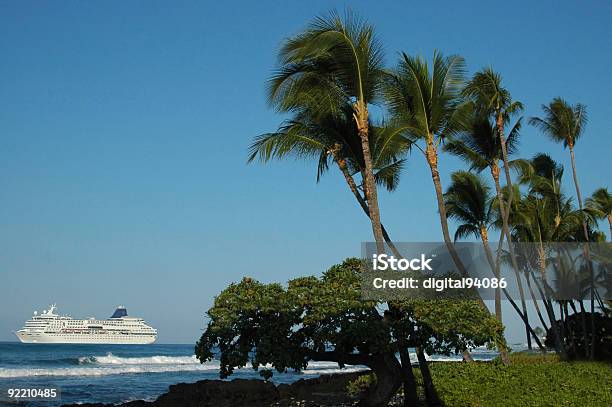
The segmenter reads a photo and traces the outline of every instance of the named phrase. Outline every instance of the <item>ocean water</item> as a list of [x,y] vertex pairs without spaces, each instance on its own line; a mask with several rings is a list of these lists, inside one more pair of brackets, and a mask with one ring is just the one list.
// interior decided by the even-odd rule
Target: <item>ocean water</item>
[[[202,364],[194,357],[194,345],[158,344],[147,345],[25,344],[13,342],[0,342],[0,389],[14,388],[53,387],[61,389],[61,401],[42,401],[19,404],[30,406],[58,406],[65,403],[76,403],[95,402],[116,403],[139,399],[153,400],[168,390],[169,385],[183,382],[187,383],[205,379],[218,379],[219,362],[213,361]],[[272,381],[276,383],[290,383],[303,378],[315,377],[321,374],[361,370],[365,367],[348,367],[340,370],[336,363],[312,362],[305,371],[299,372],[275,373]],[[260,378],[259,373],[248,367],[236,370],[230,378]],[[474,359],[489,360],[496,356],[495,352],[477,348],[473,353]],[[432,355],[430,360],[461,360],[460,356],[444,356]],[[416,355],[412,354],[410,358],[416,361]]]

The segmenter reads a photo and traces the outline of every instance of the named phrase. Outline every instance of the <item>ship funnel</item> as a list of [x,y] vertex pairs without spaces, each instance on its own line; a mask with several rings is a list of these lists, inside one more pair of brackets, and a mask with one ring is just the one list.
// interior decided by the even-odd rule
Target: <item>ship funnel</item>
[[126,308],[122,306],[118,306],[111,317],[112,318],[119,318],[127,316],[127,312]]

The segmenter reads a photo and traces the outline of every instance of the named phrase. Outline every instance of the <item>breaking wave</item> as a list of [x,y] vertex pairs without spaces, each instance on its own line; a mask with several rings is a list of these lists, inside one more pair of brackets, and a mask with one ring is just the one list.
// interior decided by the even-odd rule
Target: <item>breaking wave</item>
[[119,366],[97,367],[60,368],[50,369],[40,368],[22,369],[12,369],[0,368],[0,378],[34,377],[35,376],[101,376],[123,374],[150,373],[176,372],[195,371],[215,371],[219,369],[218,364],[194,364],[192,365],[127,365]]
[[[63,360],[65,364],[61,367],[11,368],[0,368],[0,378],[10,378],[44,376],[100,376],[129,374],[176,372],[214,372],[219,370],[219,361],[212,361],[201,364],[195,355],[187,356],[169,356],[159,355],[143,357],[122,357],[109,353],[104,356],[86,356]],[[362,366],[350,366],[340,369],[336,363],[326,362],[311,362],[301,374],[306,375],[316,375],[343,372],[353,372],[368,369]],[[436,361],[462,361],[461,355],[444,356],[440,355],[426,356],[427,360]],[[483,352],[474,355],[475,359],[486,360],[493,357],[494,352]],[[411,362],[417,363],[416,355],[411,352],[410,356]],[[252,367],[248,365],[245,369]]]
[[[0,378],[12,378],[46,376],[101,376],[127,374],[176,372],[194,372],[198,371],[209,372],[215,372],[219,370],[219,361],[212,361],[201,364],[195,356],[161,356],[163,355],[144,357],[120,357],[109,353],[105,356],[78,357],[76,367],[68,367],[46,368],[0,368]],[[336,363],[322,362],[312,362],[301,374],[308,375],[316,375],[328,373],[361,371],[366,367],[348,366],[341,370]],[[251,369],[250,363],[244,369]]]
[[190,356],[163,356],[137,357],[120,357],[109,353],[105,356],[83,357],[77,359],[80,365],[92,364],[105,365],[190,365],[195,364],[200,365],[199,361],[194,355]]

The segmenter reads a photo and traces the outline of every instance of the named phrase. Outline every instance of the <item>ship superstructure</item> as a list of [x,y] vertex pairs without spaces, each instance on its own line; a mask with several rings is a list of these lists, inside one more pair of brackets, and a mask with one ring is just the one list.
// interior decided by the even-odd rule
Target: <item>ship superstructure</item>
[[62,316],[56,313],[58,307],[54,304],[39,314],[36,310],[31,318],[26,322],[23,328],[15,333],[22,343],[76,343],[99,344],[151,344],[157,339],[157,330],[146,324],[143,319],[128,316],[126,308],[122,306],[118,307],[110,318],[101,320],[95,318],[83,319],[74,319],[69,316]]

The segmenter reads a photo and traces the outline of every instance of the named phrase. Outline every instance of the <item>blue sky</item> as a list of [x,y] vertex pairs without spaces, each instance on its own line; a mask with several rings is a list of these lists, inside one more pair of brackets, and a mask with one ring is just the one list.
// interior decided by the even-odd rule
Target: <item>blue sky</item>
[[[371,240],[371,228],[337,173],[331,172],[316,185],[314,164],[290,161],[268,165],[246,165],[247,148],[253,136],[275,129],[281,118],[266,106],[264,90],[282,40],[302,29],[311,18],[334,7],[343,10],[346,2],[315,1],[303,2],[34,2],[0,1],[0,280],[0,340],[14,340],[13,333],[34,310],[56,301],[62,310],[75,316],[109,316],[116,304],[125,304],[130,312],[144,317],[160,330],[160,341],[194,343],[204,326],[204,314],[221,288],[247,274],[264,281],[283,281],[299,275],[317,274],[343,258],[359,254],[360,242]],[[577,147],[577,165],[585,195],[609,183],[609,160],[612,144],[609,132],[612,49],[609,21],[612,9],[610,2],[511,2],[496,7],[490,2],[357,2],[350,7],[373,23],[386,50],[387,64],[394,65],[399,51],[431,57],[435,49],[465,56],[470,72],[490,64],[502,74],[514,97],[526,104],[525,116],[538,115],[540,105],[558,96],[588,105],[589,124]],[[406,241],[439,241],[441,237],[431,181],[423,158],[416,153],[408,160],[398,192],[381,195],[382,218],[394,239]],[[569,166],[569,154],[530,127],[524,127],[520,155],[527,157],[543,150]],[[444,179],[462,164],[445,155],[440,161]],[[522,329],[508,320],[510,340],[520,340]],[[565,187],[572,194],[571,179],[566,175]]]

